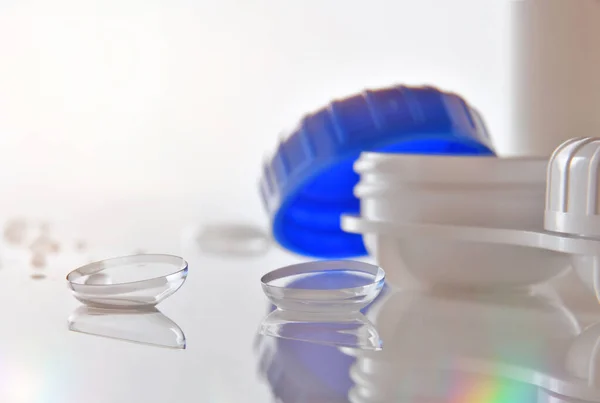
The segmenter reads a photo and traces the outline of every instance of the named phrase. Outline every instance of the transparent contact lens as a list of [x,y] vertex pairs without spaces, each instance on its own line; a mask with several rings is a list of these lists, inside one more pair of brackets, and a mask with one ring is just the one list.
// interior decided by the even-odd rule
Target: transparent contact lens
[[381,292],[385,279],[385,273],[380,267],[362,262],[352,261],[317,261],[288,266],[273,271],[262,277],[261,282],[264,293],[277,308],[285,310],[320,313],[327,312],[358,312],[372,302]]
[[169,255],[147,254],[122,257],[104,260],[83,266],[69,273],[67,280],[75,298],[87,305],[95,307],[116,308],[144,308],[153,306],[161,302],[177,291],[187,279],[188,267],[187,261],[179,257]]

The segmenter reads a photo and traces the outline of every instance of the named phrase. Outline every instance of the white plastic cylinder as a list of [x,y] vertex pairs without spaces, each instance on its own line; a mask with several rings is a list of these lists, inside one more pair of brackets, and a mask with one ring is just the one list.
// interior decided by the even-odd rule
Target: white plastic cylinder
[[600,138],[588,137],[571,139],[558,147],[549,160],[547,183],[547,193],[545,215],[545,228],[550,231],[594,238],[600,238]]
[[600,0],[523,0],[514,2],[512,19],[513,27],[513,110],[512,117],[513,129],[510,133],[509,150],[510,154],[549,156],[556,147],[569,138],[595,136],[600,132],[600,47]]

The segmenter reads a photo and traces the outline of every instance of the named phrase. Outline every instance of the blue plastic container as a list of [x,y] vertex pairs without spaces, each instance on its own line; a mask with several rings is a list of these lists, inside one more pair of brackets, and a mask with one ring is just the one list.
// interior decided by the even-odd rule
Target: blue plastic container
[[353,164],[362,152],[369,151],[415,154],[495,156],[491,141],[481,116],[459,96],[429,87],[417,87],[396,86],[377,90],[369,90],[345,99],[333,101],[325,107],[303,118],[292,133],[279,146],[271,160],[266,162],[260,184],[260,190],[264,205],[270,216],[274,238],[283,247],[298,254],[320,258],[348,258],[366,254],[361,235],[344,233],[340,227],[340,215],[345,214],[358,214],[360,209],[359,201],[353,194],[353,189],[360,177],[353,171]]

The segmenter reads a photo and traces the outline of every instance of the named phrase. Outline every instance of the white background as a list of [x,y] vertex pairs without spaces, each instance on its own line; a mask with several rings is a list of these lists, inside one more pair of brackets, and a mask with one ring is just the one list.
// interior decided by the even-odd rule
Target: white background
[[349,95],[363,89],[397,84],[431,84],[460,93],[483,112],[500,152],[511,152],[509,131],[510,12],[507,1],[456,0],[336,1],[179,0],[163,1],[121,0],[85,1],[67,0],[39,1],[3,0],[0,5],[0,183],[8,185],[2,195],[21,210],[40,210],[39,198],[52,215],[133,198],[201,196],[204,204],[193,208],[219,211],[228,216],[254,214],[259,208],[256,186],[262,158],[275,146],[280,131],[293,125],[303,114],[322,106],[333,98]]

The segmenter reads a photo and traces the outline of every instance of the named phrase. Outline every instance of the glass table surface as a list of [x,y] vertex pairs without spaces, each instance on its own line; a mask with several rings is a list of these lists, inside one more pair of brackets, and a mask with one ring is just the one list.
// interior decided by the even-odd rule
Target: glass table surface
[[[336,337],[350,334],[338,326],[345,318],[330,318],[319,325],[315,320],[279,337],[260,335],[259,330],[273,309],[262,292],[259,279],[267,271],[304,260],[272,246],[251,254],[221,247],[214,253],[198,246],[199,219],[167,203],[160,208],[171,215],[157,223],[141,219],[147,212],[128,210],[106,216],[90,214],[56,224],[50,232],[61,248],[45,254],[43,264],[33,264],[31,250],[5,235],[1,251],[0,288],[0,401],[14,403],[234,402],[420,402],[466,403],[523,402],[600,402],[600,308],[593,294],[570,275],[531,290],[478,293],[471,291],[434,291],[384,288],[383,293],[356,318],[367,332],[366,344],[341,343]],[[69,271],[90,261],[142,251],[182,255],[189,263],[188,279],[181,289],[155,308],[142,312],[102,310],[84,306],[70,294],[64,277]],[[291,318],[277,314],[278,325]],[[372,348],[380,340],[382,349]]]

